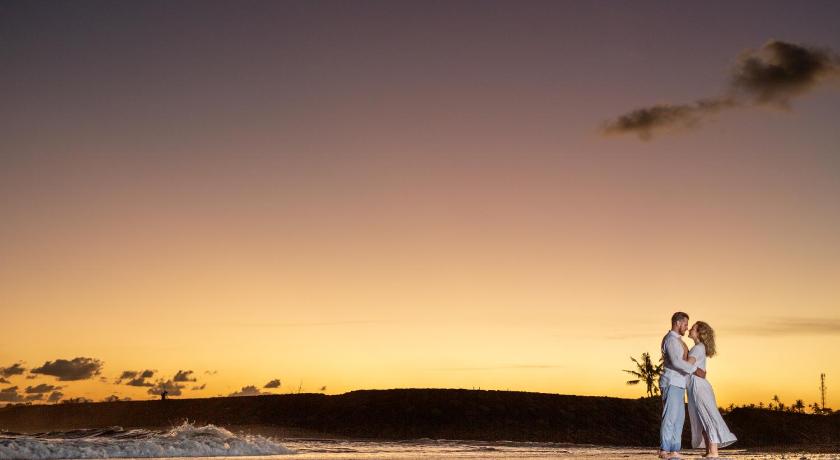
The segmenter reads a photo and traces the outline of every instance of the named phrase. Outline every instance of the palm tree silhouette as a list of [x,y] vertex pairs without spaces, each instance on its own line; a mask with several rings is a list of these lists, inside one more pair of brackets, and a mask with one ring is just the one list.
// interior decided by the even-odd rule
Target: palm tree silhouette
[[779,396],[778,395],[774,395],[772,399],[773,401],[777,403],[776,408],[776,410],[783,410],[781,409],[785,406],[781,403]]
[[636,365],[636,370],[622,370],[632,375],[637,379],[627,381],[627,385],[635,385],[644,382],[647,388],[648,397],[652,397],[659,394],[658,379],[663,370],[663,362],[657,365],[653,365],[649,353],[646,352],[641,355],[640,361],[630,356],[630,358]]

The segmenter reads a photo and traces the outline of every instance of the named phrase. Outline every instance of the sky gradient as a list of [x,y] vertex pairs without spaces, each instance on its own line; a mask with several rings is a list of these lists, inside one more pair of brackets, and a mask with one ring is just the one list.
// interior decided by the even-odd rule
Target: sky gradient
[[709,376],[721,404],[818,398],[819,373],[828,373],[829,406],[840,407],[840,362],[829,353],[840,348],[840,130],[840,86],[833,80],[792,101],[791,107],[726,111],[696,126],[641,140],[634,136],[603,136],[603,123],[640,106],[688,101],[721,92],[739,55],[775,39],[840,51],[840,4],[829,2],[483,2],[6,2],[0,9],[0,368],[22,360],[27,370],[51,361],[87,356],[105,362],[98,376],[63,383],[48,375],[11,375],[2,387],[58,383],[66,396],[149,398],[148,387],[113,383],[124,370],[156,370],[152,381],[172,379],[178,370],[195,371],[182,397],[226,395],[279,377],[277,392],[409,387],[476,388],[637,397],[644,389],[623,384],[630,355],[657,351],[672,312],[682,310],[716,328],[720,354],[709,361]]

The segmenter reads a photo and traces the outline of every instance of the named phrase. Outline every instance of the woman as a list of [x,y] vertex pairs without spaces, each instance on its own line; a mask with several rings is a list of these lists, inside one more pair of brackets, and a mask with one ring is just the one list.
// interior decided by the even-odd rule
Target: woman
[[[733,443],[738,439],[729,430],[718,409],[711,384],[704,378],[691,374],[689,378],[687,387],[688,393],[688,406],[692,436],[692,447],[697,448],[706,447],[705,457],[718,457],[718,447],[725,447]],[[707,323],[698,320],[689,331],[689,336],[695,343],[688,354],[689,361],[695,362],[700,369],[706,370],[706,358],[716,355],[714,331]]]

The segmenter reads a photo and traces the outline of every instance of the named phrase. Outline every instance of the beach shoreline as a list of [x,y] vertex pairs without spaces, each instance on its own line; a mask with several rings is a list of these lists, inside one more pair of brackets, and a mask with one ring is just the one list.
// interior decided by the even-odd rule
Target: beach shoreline
[[[491,390],[437,389],[392,389],[388,390],[360,390],[338,395],[308,394],[110,402],[48,405],[19,405],[0,409],[0,429],[12,432],[28,433],[117,426],[126,428],[167,429],[187,421],[196,425],[212,424],[232,431],[281,439],[318,439],[360,442],[427,439],[444,440],[499,441],[657,448],[661,402],[655,398],[630,399]],[[724,415],[739,441],[732,448],[777,452],[798,451],[830,452],[840,450],[840,414],[820,415],[740,408]],[[685,424],[683,446],[689,445],[689,426]]]

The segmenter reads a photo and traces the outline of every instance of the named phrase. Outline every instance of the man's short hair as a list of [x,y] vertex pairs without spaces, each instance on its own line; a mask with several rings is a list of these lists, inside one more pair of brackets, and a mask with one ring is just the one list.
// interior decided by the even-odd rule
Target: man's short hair
[[682,312],[677,312],[672,315],[671,321],[672,325],[682,320],[688,320],[690,316],[686,313]]

